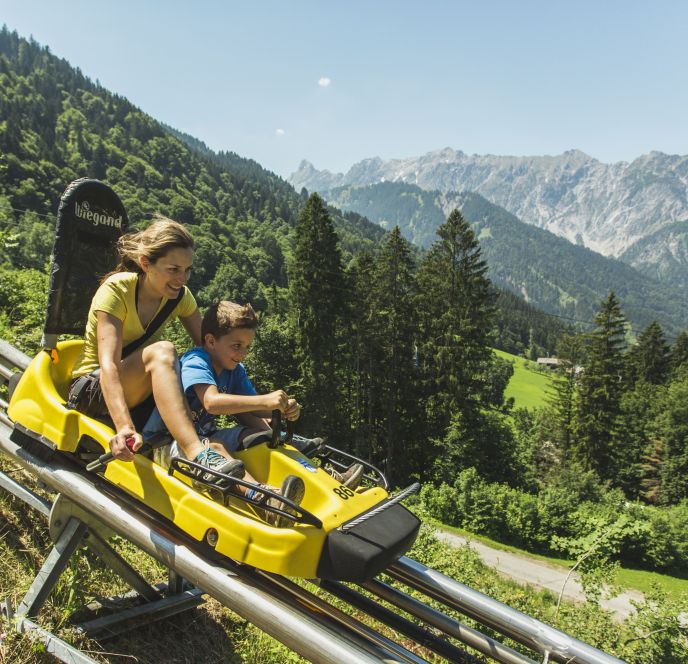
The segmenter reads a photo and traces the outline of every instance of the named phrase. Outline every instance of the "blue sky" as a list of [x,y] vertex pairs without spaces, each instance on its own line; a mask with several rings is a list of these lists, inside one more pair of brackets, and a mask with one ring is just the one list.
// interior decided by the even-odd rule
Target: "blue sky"
[[688,2],[595,0],[561,1],[358,1],[167,1],[1,0],[0,22],[42,43],[112,91],[125,96],[149,114],[206,142],[213,149],[235,151],[286,177],[305,157],[317,167],[341,172],[365,157],[406,157],[449,146],[469,153],[526,155],[557,154],[574,147],[606,162],[632,159],[651,150],[688,154]]

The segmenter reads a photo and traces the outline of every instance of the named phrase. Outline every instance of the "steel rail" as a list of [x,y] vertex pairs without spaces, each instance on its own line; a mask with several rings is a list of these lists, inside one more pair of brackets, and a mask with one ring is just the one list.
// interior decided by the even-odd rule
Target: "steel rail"
[[404,617],[377,603],[370,598],[340,582],[320,580],[319,586],[332,595],[406,636],[425,648],[431,650],[450,661],[459,664],[480,664],[480,660],[455,645],[447,639],[437,634],[431,629],[416,624]]
[[11,493],[22,500],[45,516],[49,517],[52,504],[48,501],[15,480],[5,473],[0,471],[0,487]]
[[0,339],[0,362],[9,368],[14,367],[22,371],[25,370],[30,362],[30,358],[25,354],[4,340]]
[[269,585],[265,579],[258,581],[243,576],[239,567],[229,569],[209,561],[190,549],[182,536],[159,522],[152,522],[140,513],[133,514],[95,486],[95,478],[86,477],[70,468],[68,463],[57,455],[47,464],[11,441],[7,427],[0,425],[0,451],[19,463],[46,485],[69,498],[101,522],[142,549],[232,610],[310,661],[326,664],[339,664],[344,661],[367,663],[392,662],[415,663],[424,661],[391,641],[388,648],[363,636],[369,629],[352,629],[354,619],[314,598],[312,606],[296,602],[283,586]]
[[569,635],[481,593],[441,573],[405,556],[384,571],[393,578],[445,604],[544,655],[550,660],[564,663],[589,664],[624,664],[622,660],[601,651]]
[[430,625],[447,635],[455,638],[490,658],[503,664],[537,664],[534,660],[490,637],[433,608],[413,597],[377,579],[373,579],[361,584],[363,588],[400,609]]
[[[283,577],[256,569],[252,569],[244,572],[254,579],[267,581],[271,587],[279,587],[291,594],[293,598],[303,604],[308,604],[314,612],[320,611],[331,612],[333,606],[322,598],[316,596],[304,588]],[[344,620],[351,622],[350,627],[368,639],[378,643],[382,646],[393,649],[399,649],[398,645],[363,623],[355,620],[346,614],[342,614]],[[399,656],[406,658],[410,664],[419,664],[425,660],[403,649],[399,651]],[[373,614],[367,614],[374,618]]]

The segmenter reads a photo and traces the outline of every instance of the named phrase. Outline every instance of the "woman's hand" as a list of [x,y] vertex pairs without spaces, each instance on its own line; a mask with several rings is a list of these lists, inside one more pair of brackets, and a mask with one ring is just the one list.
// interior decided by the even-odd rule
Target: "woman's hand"
[[286,419],[290,421],[295,421],[299,419],[300,415],[301,405],[294,399],[289,398],[287,402],[287,406],[284,412]]
[[117,432],[115,436],[109,442],[111,451],[115,459],[126,461],[132,461],[134,458],[134,453],[139,450],[143,442],[142,436],[132,428],[126,428]]

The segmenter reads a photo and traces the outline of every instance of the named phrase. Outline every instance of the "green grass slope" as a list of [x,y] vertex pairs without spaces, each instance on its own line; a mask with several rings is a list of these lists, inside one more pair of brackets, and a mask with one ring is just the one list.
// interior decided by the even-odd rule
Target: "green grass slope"
[[538,370],[536,363],[500,350],[494,350],[497,356],[512,363],[514,368],[514,374],[507,387],[505,394],[506,398],[514,397],[514,407],[536,408],[547,405],[547,398],[551,390],[552,381],[551,376]]

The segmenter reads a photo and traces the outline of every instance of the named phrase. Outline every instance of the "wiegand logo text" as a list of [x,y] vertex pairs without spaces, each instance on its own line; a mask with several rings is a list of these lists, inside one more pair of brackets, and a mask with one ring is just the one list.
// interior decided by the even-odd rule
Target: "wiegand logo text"
[[75,207],[74,212],[76,217],[90,222],[95,226],[103,225],[121,229],[122,225],[122,216],[116,217],[116,218],[101,212],[97,212],[91,209],[91,205],[89,201],[86,200],[80,203],[75,201]]

